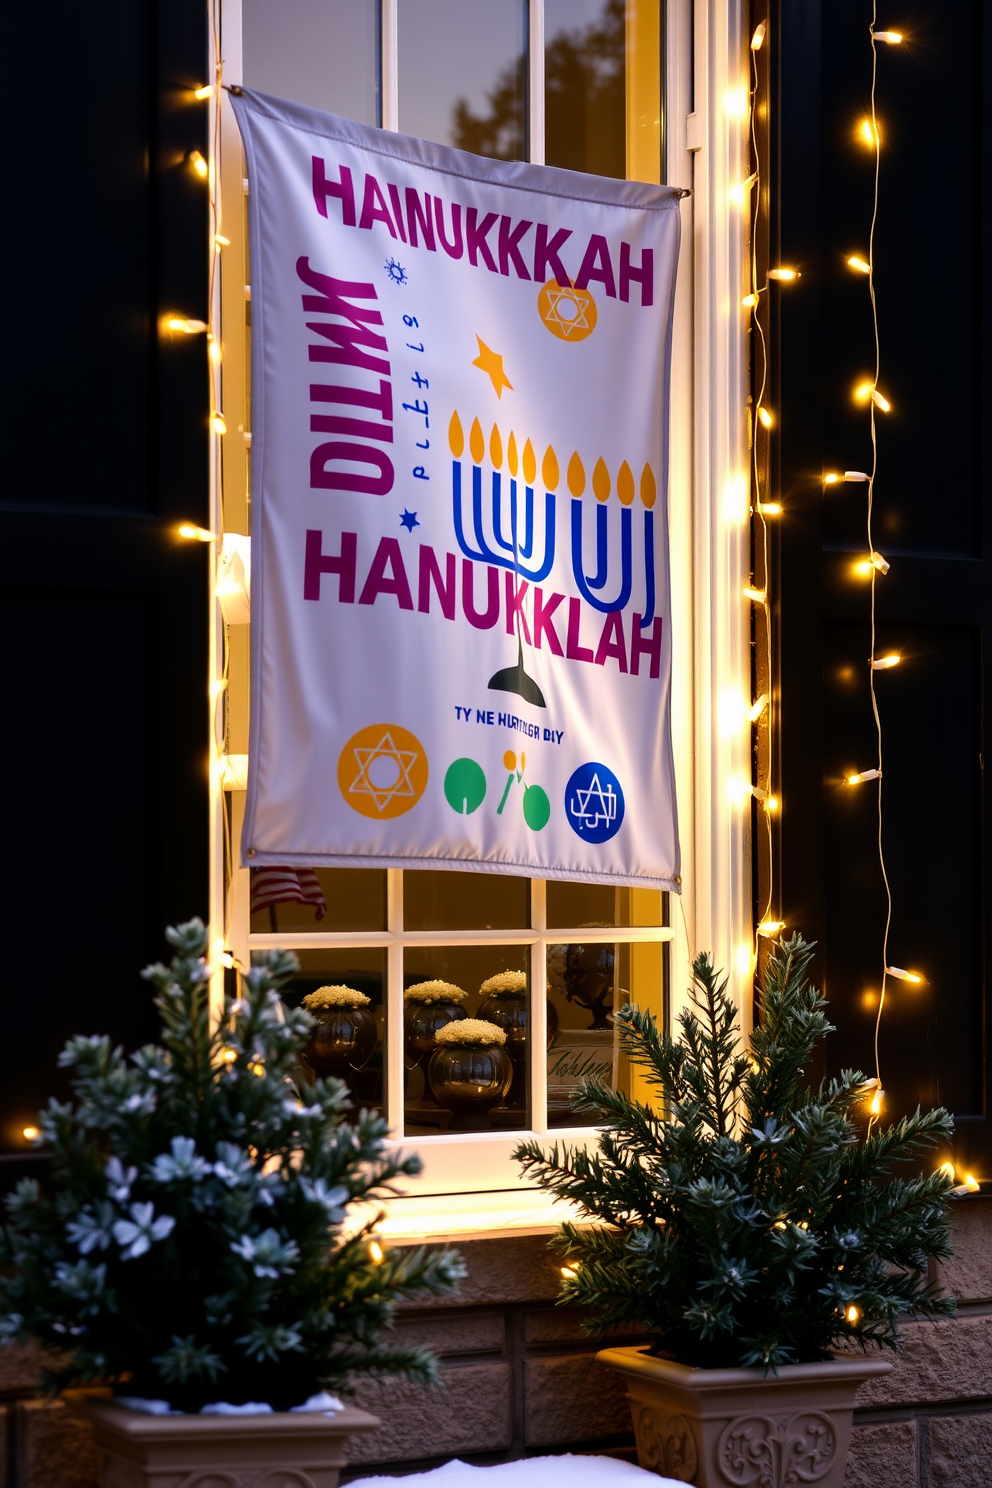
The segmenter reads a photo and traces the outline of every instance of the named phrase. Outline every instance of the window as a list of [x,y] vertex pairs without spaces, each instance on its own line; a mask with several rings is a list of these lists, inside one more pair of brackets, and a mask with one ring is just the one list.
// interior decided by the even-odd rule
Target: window
[[[214,929],[241,961],[273,944],[295,948],[302,967],[287,995],[298,1000],[321,984],[343,982],[366,994],[376,1027],[376,1047],[356,1053],[346,1073],[357,1103],[381,1107],[398,1139],[414,1137],[428,1165],[415,1191],[448,1196],[508,1192],[503,1205],[520,1204],[518,1172],[506,1159],[521,1134],[576,1125],[568,1096],[582,1072],[595,1068],[626,1089],[637,1089],[638,1074],[622,1067],[608,1018],[609,1009],[631,999],[668,1019],[675,987],[685,986],[689,942],[694,934],[740,971],[740,921],[749,902],[741,869],[732,892],[687,893],[684,910],[656,892],[457,872],[320,869],[295,875],[288,900],[270,882],[274,871],[236,868],[244,797],[238,789],[214,790]],[[225,80],[502,159],[529,159],[619,177],[660,181],[666,160],[677,162],[676,184],[690,184],[692,174],[681,123],[691,88],[690,0],[376,0],[217,0]],[[744,813],[728,824],[728,782],[733,768],[747,770],[746,745],[715,738],[701,772],[693,740],[702,725],[712,734],[718,687],[747,685],[746,650],[739,626],[728,626],[729,644],[743,653],[723,664],[724,640],[706,660],[711,626],[721,621],[722,592],[712,614],[693,615],[693,554],[699,552],[692,480],[692,257],[684,252],[677,314],[672,436],[673,630],[677,630],[673,708],[684,854],[705,828],[704,874],[715,880],[742,843]],[[228,110],[218,118],[225,246],[214,299],[222,324],[225,416],[246,437],[225,439],[217,457],[218,525],[233,533],[251,531],[246,458],[251,428],[247,394],[249,292],[240,139]],[[467,993],[464,1012],[494,1016],[509,1028],[510,1092],[487,1110],[460,1110],[428,1076],[425,1047],[407,988],[430,980],[451,983]],[[217,755],[236,757],[247,749],[248,627],[216,620],[214,636],[215,741]],[[746,460],[723,448],[709,473],[729,490]],[[665,79],[679,110],[679,139],[665,138]],[[736,513],[728,520],[732,548],[743,551],[745,526]],[[736,583],[724,552],[719,580]],[[717,561],[704,553],[707,575]]]

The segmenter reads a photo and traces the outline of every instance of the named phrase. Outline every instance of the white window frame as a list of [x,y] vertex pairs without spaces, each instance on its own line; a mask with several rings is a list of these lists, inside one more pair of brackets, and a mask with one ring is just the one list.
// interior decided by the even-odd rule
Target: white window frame
[[[741,301],[745,267],[745,221],[729,190],[746,174],[747,53],[741,0],[665,0],[667,181],[693,190],[682,203],[683,241],[675,308],[669,485],[672,569],[673,731],[683,865],[683,894],[670,896],[672,926],[547,929],[545,881],[531,880],[531,927],[493,931],[413,932],[403,930],[402,871],[388,871],[386,929],[367,933],[304,932],[250,933],[248,870],[233,866],[229,899],[225,897],[225,841],[238,853],[244,793],[231,794],[232,831],[226,836],[217,699],[223,685],[224,627],[218,603],[211,596],[210,703],[211,773],[210,823],[211,943],[246,964],[252,949],[275,945],[310,949],[380,947],[386,950],[386,1116],[398,1130],[403,1106],[402,1022],[404,945],[528,945],[532,987],[543,987],[548,944],[669,941],[672,1014],[683,1005],[693,954],[704,948],[726,969],[746,1023],[749,1013],[754,951],[750,905],[749,610],[742,593],[749,576],[745,333]],[[228,99],[214,93],[211,180],[221,204],[225,246],[213,279],[212,328],[224,351],[219,378],[228,433],[211,441],[211,530],[220,531],[222,480],[229,530],[246,532],[249,431],[244,316],[247,255],[242,144]],[[508,1157],[521,1135],[497,1132],[410,1138],[425,1158],[425,1172],[394,1205],[384,1228],[414,1235],[544,1227],[553,1217],[547,1200],[524,1183]],[[544,159],[544,2],[529,0],[531,160]],[[398,116],[397,0],[382,0],[382,115],[384,128],[396,128]],[[212,0],[211,57],[223,22],[223,82],[242,82],[241,0]],[[532,1110],[545,1111],[546,1062],[534,1058],[529,1076]],[[545,1000],[532,1001],[532,1048],[545,1044]],[[558,1128],[555,1134],[572,1142],[593,1139],[595,1128]],[[231,665],[247,663],[244,638]],[[214,996],[222,998],[221,972],[217,972]]]

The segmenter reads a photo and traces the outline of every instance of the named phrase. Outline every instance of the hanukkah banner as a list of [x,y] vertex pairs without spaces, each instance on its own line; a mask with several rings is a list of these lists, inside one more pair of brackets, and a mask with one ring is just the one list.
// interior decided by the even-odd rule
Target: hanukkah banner
[[245,865],[350,865],[455,868],[678,889],[680,871],[670,725],[671,640],[666,497],[668,387],[680,191],[474,157],[247,91],[232,98],[248,158],[252,328],[252,682],[248,793],[242,851]]

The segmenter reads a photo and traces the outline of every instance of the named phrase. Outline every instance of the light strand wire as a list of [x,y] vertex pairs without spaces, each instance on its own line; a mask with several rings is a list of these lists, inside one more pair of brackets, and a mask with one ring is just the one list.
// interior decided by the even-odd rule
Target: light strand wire
[[[880,1058],[880,1033],[887,988],[889,942],[893,904],[891,888],[886,866],[883,844],[883,732],[875,685],[876,635],[876,586],[880,577],[878,569],[872,564],[870,583],[870,643],[869,680],[871,704],[877,739],[877,843],[879,863],[886,896],[886,913],[883,943],[881,987],[874,1029],[874,1050],[876,1089],[880,1095],[883,1089]],[[877,19],[877,0],[873,0],[869,32],[872,56],[871,99],[872,141],[875,157],[873,205],[868,250],[868,286],[872,314],[875,354],[873,390],[877,389],[881,369],[879,328],[874,277],[874,254],[880,190],[880,139],[876,112],[877,46],[875,31]],[[872,525],[874,493],[878,459],[876,416],[876,405],[873,397],[868,399],[872,453],[872,461],[867,492],[867,534],[869,555],[874,553]],[[868,1126],[869,1134],[880,1112],[872,1109]]]
[[[752,509],[761,525],[762,572],[766,686],[767,690],[767,727],[769,743],[769,787],[771,770],[771,739],[775,735],[774,692],[771,684],[772,662],[770,581],[769,524],[763,510],[757,431],[759,410],[763,407],[768,381],[768,358],[766,337],[759,312],[761,305],[760,296],[765,290],[758,290],[758,226],[761,207],[762,175],[756,120],[759,83],[757,50],[752,47],[750,52],[751,82],[749,93],[749,115],[750,139],[754,168],[753,190],[749,202],[750,256],[750,296],[754,301],[750,308],[751,325],[757,333],[761,356],[759,390],[753,405],[751,424],[751,475],[753,496]],[[764,815],[767,842],[768,874],[766,901],[758,922],[767,921],[771,914],[774,895],[774,844],[771,814],[767,804],[758,804]]]

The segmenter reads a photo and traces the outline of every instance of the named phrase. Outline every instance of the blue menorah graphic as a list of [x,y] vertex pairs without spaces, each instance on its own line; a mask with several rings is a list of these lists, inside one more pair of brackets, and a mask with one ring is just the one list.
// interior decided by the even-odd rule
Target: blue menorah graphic
[[[573,576],[580,593],[587,603],[602,614],[625,609],[630,600],[634,576],[634,515],[631,509],[635,494],[633,475],[627,462],[623,461],[617,475],[616,492],[620,503],[619,524],[620,573],[618,590],[604,598],[600,595],[608,585],[610,577],[610,509],[608,505],[612,487],[609,472],[602,458],[598,459],[593,471],[592,488],[598,504],[595,513],[595,572],[587,575],[584,553],[582,496],[585,490],[585,469],[576,451],[569,462],[566,479],[571,495],[571,555]],[[657,488],[651,467],[645,464],[640,481],[640,495],[643,508],[642,521],[645,601],[639,628],[646,628],[654,619],[656,596],[653,504],[656,500]]]
[[504,535],[506,526],[502,439],[495,425],[490,438],[491,476],[491,516],[494,547],[487,540],[483,512],[483,462],[486,446],[478,418],[471,425],[469,443],[471,459],[471,542],[466,539],[461,460],[465,441],[457,412],[453,413],[449,428],[449,444],[453,455],[452,478],[454,528],[459,547],[466,558],[505,568],[532,582],[541,584],[551,571],[555,559],[557,462],[551,449],[547,453],[541,470],[545,485],[544,529],[541,556],[533,565],[535,539],[535,493],[536,459],[529,439],[524,447],[521,472],[524,478],[523,533],[520,537],[519,515],[518,460],[515,437],[511,432],[507,448],[509,513],[509,536]]

